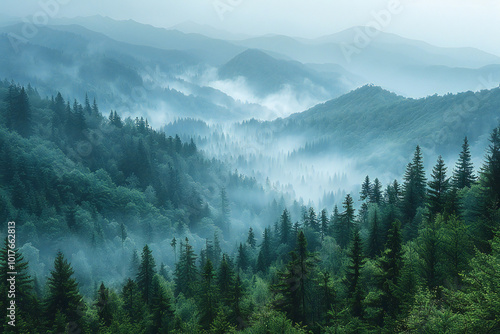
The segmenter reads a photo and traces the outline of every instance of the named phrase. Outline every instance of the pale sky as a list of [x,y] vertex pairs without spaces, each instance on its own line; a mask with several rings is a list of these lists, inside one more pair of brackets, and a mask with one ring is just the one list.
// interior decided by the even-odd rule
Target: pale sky
[[98,14],[116,19],[130,19],[160,27],[169,27],[187,21],[192,21],[219,29],[251,35],[259,35],[271,33],[303,37],[317,37],[334,33],[353,26],[371,24],[379,13],[388,13],[390,8],[395,8],[388,18],[384,16],[383,31],[394,33],[409,38],[422,40],[438,46],[453,47],[472,46],[500,56],[500,0],[494,0],[140,0],[122,0],[118,1],[96,0],[1,0],[0,13],[18,17],[24,17],[31,21],[37,18],[42,21],[45,17],[39,14],[45,11],[59,17],[89,16]]

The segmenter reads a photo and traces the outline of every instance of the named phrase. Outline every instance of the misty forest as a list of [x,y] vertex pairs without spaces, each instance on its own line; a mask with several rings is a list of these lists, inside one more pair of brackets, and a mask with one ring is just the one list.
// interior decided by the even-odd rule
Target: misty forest
[[[363,28],[356,28],[315,40],[295,39],[280,35],[237,39],[156,28],[134,22],[98,17],[53,20],[53,25],[37,27],[35,37],[26,37],[24,25],[0,17],[0,269],[1,333],[383,333],[500,333],[500,58],[475,49],[446,49],[383,33],[347,62],[339,47]],[[13,299],[10,269],[15,257],[15,320],[8,314]],[[14,256],[9,237],[15,231]]]

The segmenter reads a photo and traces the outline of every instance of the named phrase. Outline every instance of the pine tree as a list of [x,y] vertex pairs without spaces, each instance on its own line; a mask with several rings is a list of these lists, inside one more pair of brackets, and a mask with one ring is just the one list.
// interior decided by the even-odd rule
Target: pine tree
[[200,320],[200,325],[204,328],[208,329],[215,318],[216,300],[215,293],[214,280],[215,276],[213,267],[212,262],[208,259],[205,265],[202,270],[202,278],[200,294],[199,308],[201,313]]
[[109,291],[105,286],[102,281],[98,293],[98,299],[96,305],[98,313],[99,321],[105,325],[103,326],[109,327],[113,319],[113,316],[111,308],[109,304]]
[[217,272],[217,276],[216,281],[217,285],[220,295],[220,299],[225,305],[230,306],[231,301],[233,293],[234,285],[234,273],[230,265],[226,254],[224,254],[221,263]]
[[348,244],[354,230],[354,226],[355,212],[353,205],[353,200],[349,193],[347,194],[344,202],[343,203],[344,211],[340,217],[340,222],[339,227],[337,230],[336,240],[340,247],[345,248]]
[[382,247],[382,240],[380,226],[380,220],[377,207],[375,208],[370,218],[370,228],[367,247],[367,253],[368,257],[372,258],[372,259],[379,255]]
[[438,213],[442,213],[444,211],[448,193],[448,191],[450,188],[449,180],[446,176],[447,169],[441,156],[439,156],[437,162],[436,166],[434,167],[431,175],[432,179],[429,183],[428,198],[429,219],[433,219]]
[[139,257],[136,250],[134,249],[133,251],[129,269],[129,277],[136,277],[138,273],[139,269],[140,262]]
[[177,262],[176,255],[177,251],[176,244],[177,246],[177,241],[175,237],[174,237],[171,242],[170,245],[173,248],[174,252],[174,258],[175,262]]
[[323,241],[326,235],[327,236],[329,232],[329,223],[328,214],[326,209],[323,209],[321,212],[320,223],[321,221],[321,241]]
[[310,308],[308,304],[307,288],[311,281],[310,277],[314,269],[315,264],[313,255],[308,252],[307,247],[307,241],[304,233],[300,230],[297,240],[297,245],[295,249],[291,254],[291,259],[284,271],[279,273],[279,282],[273,286],[273,291],[279,296],[275,302],[275,307],[287,313],[290,319],[296,322],[308,323],[308,319],[307,315]]
[[128,278],[125,283],[123,287],[121,296],[123,301],[122,308],[128,318],[129,322],[133,323],[137,323],[142,321],[144,317],[145,313],[144,303],[142,298],[141,293],[136,283],[132,279]]
[[335,205],[334,208],[333,212],[330,218],[330,235],[334,237],[337,241],[341,231],[340,216],[337,205]]
[[372,188],[372,191],[370,197],[370,202],[379,205],[381,204],[382,194],[382,186],[377,177],[374,181]]
[[361,271],[365,261],[362,252],[362,243],[359,231],[356,229],[353,234],[352,240],[348,255],[349,263],[346,269],[345,285],[346,285],[351,313],[355,317],[362,317],[363,313],[362,302],[364,298],[364,293],[361,284]]
[[241,243],[239,245],[237,259],[237,265],[239,269],[245,270],[247,269],[249,265],[249,261],[247,251],[245,246]]
[[489,253],[491,249],[489,242],[494,236],[494,232],[500,228],[500,220],[498,211],[500,208],[500,125],[493,130],[490,137],[490,143],[487,150],[486,159],[481,169],[481,174],[480,183],[482,187],[482,208],[480,208],[482,215],[479,220],[476,230],[477,245],[480,250],[484,252]]
[[309,214],[308,221],[309,225],[314,231],[319,233],[320,231],[320,225],[318,221],[317,216],[315,212],[313,207],[310,207],[309,210]]
[[421,259],[421,268],[427,287],[431,290],[435,290],[441,285],[442,273],[442,252],[443,250],[442,237],[439,232],[439,230],[443,222],[442,215],[438,214],[434,220],[426,221],[425,225],[420,229],[417,241],[419,255]]
[[229,201],[227,197],[226,189],[223,187],[220,192],[220,212],[219,223],[218,225],[224,233],[224,235],[228,236],[230,224],[229,218],[230,216],[230,208]]
[[154,333],[168,333],[170,328],[173,321],[174,313],[171,300],[161,283],[161,279],[159,275],[155,275],[153,279],[152,286],[152,297],[151,301],[150,306],[152,317],[152,323],[153,321],[152,329]]
[[48,290],[45,302],[45,307],[46,317],[49,324],[54,323],[55,317],[58,312],[65,316],[68,322],[72,322],[81,323],[81,319],[83,315],[82,309],[84,308],[84,303],[78,289],[78,284],[73,276],[74,272],[71,266],[64,257],[63,253],[59,251],[54,262],[54,268],[51,272],[47,282]]
[[279,232],[280,238],[280,243],[283,244],[288,244],[290,240],[291,234],[292,225],[291,220],[289,213],[287,209],[284,209],[284,210],[280,218]]
[[156,272],[155,268],[156,266],[155,261],[152,255],[152,251],[149,249],[148,245],[145,245],[142,252],[141,261],[138,272],[137,277],[137,283],[140,290],[142,294],[144,302],[148,305],[151,300],[152,294],[152,288],[153,278]]
[[[423,206],[425,202],[426,186],[426,181],[422,155],[419,145],[418,147],[417,145],[412,162],[409,163],[405,172],[404,178],[403,193],[402,208],[405,220],[405,223],[411,224],[418,208]],[[410,229],[416,229],[416,226],[409,226]]]
[[179,262],[177,262],[174,274],[175,275],[176,295],[183,293],[186,298],[193,297],[195,293],[195,284],[197,280],[196,257],[194,253],[193,247],[189,243],[188,237],[185,240],[185,245],[181,244],[181,252]]
[[399,221],[394,221],[391,226],[388,232],[388,239],[383,252],[381,256],[378,260],[378,265],[381,270],[381,275],[379,278],[379,286],[381,293],[381,312],[379,320],[379,325],[382,325],[383,319],[387,316],[395,318],[399,309],[398,286],[400,279],[403,262],[402,259],[402,244],[401,225]]
[[476,180],[476,176],[474,174],[473,165],[471,161],[471,157],[469,145],[467,137],[465,137],[464,142],[462,146],[462,150],[459,156],[459,160],[457,162],[453,171],[453,175],[452,182],[453,187],[457,189],[461,189],[465,187],[471,187]]
[[252,227],[250,227],[249,230],[248,235],[247,242],[253,250],[254,249],[256,248],[256,241],[254,233]]
[[370,181],[369,176],[367,175],[362,185],[360,195],[360,199],[361,201],[365,201],[370,198],[370,197],[372,193],[372,189]]

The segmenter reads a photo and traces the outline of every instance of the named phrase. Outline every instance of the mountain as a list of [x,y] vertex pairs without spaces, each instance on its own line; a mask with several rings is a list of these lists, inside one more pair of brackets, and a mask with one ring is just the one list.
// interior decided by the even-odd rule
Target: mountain
[[244,77],[250,86],[257,95],[262,96],[278,92],[286,86],[290,86],[298,94],[302,94],[308,92],[319,98],[324,98],[328,96],[335,96],[346,91],[346,84],[349,80],[348,76],[343,76],[337,73],[322,74],[313,70],[298,62],[276,59],[259,50],[253,49],[249,49],[238,55],[219,68],[218,72],[221,79],[235,79],[239,77]]
[[203,59],[204,61],[214,65],[220,65],[244,50],[243,48],[222,40],[210,38],[200,34],[188,33],[184,33],[177,30],[170,30],[136,22],[132,20],[123,20],[125,21],[114,20],[108,17],[96,16],[89,17],[79,17],[68,19],[58,19],[54,20],[54,24],[63,24],[61,25],[76,24],[82,26],[90,30],[104,34],[109,37],[118,41],[136,45],[143,45],[165,50],[177,50],[186,51]]
[[229,41],[245,39],[249,38],[249,36],[244,34],[238,34],[227,31],[214,28],[212,26],[205,24],[199,24],[195,22],[191,21],[186,21],[168,28],[168,30],[177,30],[187,34],[198,34],[206,36],[215,39],[227,40]]
[[[239,45],[282,54],[302,63],[309,63],[318,68],[327,64],[331,66],[341,66],[350,72],[364,79],[364,83],[374,83],[406,96],[419,97],[435,94],[455,93],[467,90],[488,89],[498,86],[494,83],[500,81],[497,71],[493,72],[491,81],[483,80],[487,85],[478,81],[485,73],[481,68],[494,64],[500,64],[500,57],[472,48],[445,48],[433,46],[427,43],[408,39],[380,31],[372,38],[368,37],[365,27],[354,27],[335,34],[315,39],[293,38],[285,36],[275,35],[252,38],[236,42]],[[437,65],[454,78],[459,78],[460,84],[443,76],[428,76]],[[462,75],[467,69],[471,75]]]

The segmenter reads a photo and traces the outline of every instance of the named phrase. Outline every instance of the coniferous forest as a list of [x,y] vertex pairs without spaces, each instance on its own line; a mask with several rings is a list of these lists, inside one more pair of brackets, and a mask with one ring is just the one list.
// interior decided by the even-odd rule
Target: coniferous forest
[[[417,144],[402,176],[384,185],[376,175],[367,173],[356,192],[347,193],[333,208],[307,205],[231,168],[227,164],[203,154],[193,140],[182,140],[178,134],[160,131],[144,117],[122,117],[119,111],[102,112],[94,96],[71,101],[60,94],[42,98],[35,87],[4,81],[0,85],[0,221],[15,222],[15,256],[5,229],[0,252],[0,309],[7,310],[12,303],[9,267],[15,257],[15,328],[5,316],[1,326],[4,333],[427,333],[499,333],[500,325],[500,124],[487,134],[488,142],[481,164],[475,166],[467,136],[461,139],[454,164],[447,164],[441,156],[427,156]],[[424,160],[435,160],[433,170],[426,170]]]

